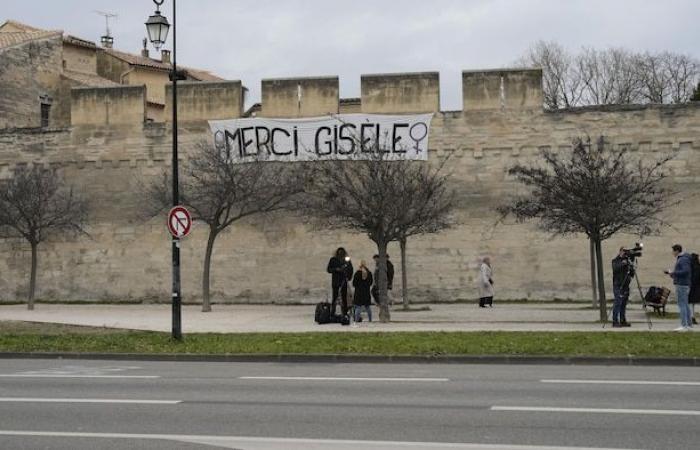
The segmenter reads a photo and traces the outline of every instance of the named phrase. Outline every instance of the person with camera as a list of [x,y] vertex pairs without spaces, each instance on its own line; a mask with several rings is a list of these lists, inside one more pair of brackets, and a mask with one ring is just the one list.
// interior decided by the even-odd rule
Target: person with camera
[[629,297],[629,288],[631,280],[634,275],[634,268],[625,248],[621,247],[617,256],[612,260],[613,280],[613,288],[614,300],[612,316],[612,325],[614,328],[631,326],[626,319],[626,307]]
[[336,251],[334,256],[330,258],[327,267],[327,272],[331,274],[332,290],[332,295],[331,310],[334,315],[336,311],[336,304],[340,301],[342,315],[347,317],[348,309],[347,297],[348,289],[347,283],[353,277],[353,267],[349,256],[343,247],[339,247]]
[[693,327],[691,312],[688,301],[692,275],[692,263],[690,255],[684,253],[681,245],[677,244],[672,246],[672,251],[676,261],[673,271],[666,270],[665,273],[670,276],[673,280],[676,291],[676,295],[679,311],[681,326],[673,331],[691,331]]

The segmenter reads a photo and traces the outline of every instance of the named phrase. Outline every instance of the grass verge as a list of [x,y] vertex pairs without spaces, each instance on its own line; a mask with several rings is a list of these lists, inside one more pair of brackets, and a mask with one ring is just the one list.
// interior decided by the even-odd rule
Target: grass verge
[[41,324],[21,322],[0,322],[0,352],[81,352],[165,354],[333,354],[394,355],[517,355],[619,357],[635,356],[644,357],[700,357],[700,333],[594,332],[400,332],[377,333],[367,332],[255,333],[237,334],[197,333],[187,334],[182,342],[171,341],[168,333],[135,331],[51,324]]

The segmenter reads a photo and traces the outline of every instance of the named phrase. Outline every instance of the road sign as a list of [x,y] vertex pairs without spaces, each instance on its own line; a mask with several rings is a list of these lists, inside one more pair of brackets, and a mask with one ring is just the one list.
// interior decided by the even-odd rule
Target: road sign
[[176,238],[181,238],[188,235],[192,226],[192,219],[188,210],[182,206],[175,206],[170,211],[168,215],[168,220],[167,224],[169,232]]

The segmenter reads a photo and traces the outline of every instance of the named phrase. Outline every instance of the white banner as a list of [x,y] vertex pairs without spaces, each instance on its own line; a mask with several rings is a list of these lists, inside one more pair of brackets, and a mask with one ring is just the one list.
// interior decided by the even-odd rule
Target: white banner
[[344,114],[332,116],[293,119],[249,118],[209,121],[216,148],[227,153],[233,162],[244,162],[261,158],[271,161],[308,161],[338,159],[368,159],[373,153],[382,152],[385,160],[427,160],[430,124],[433,114],[403,115]]

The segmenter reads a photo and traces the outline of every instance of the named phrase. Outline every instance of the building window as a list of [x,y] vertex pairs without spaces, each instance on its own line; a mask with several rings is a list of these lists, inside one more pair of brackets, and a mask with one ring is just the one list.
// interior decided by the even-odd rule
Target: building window
[[41,103],[41,127],[46,129],[49,125],[49,121],[50,109],[51,105],[47,103]]

